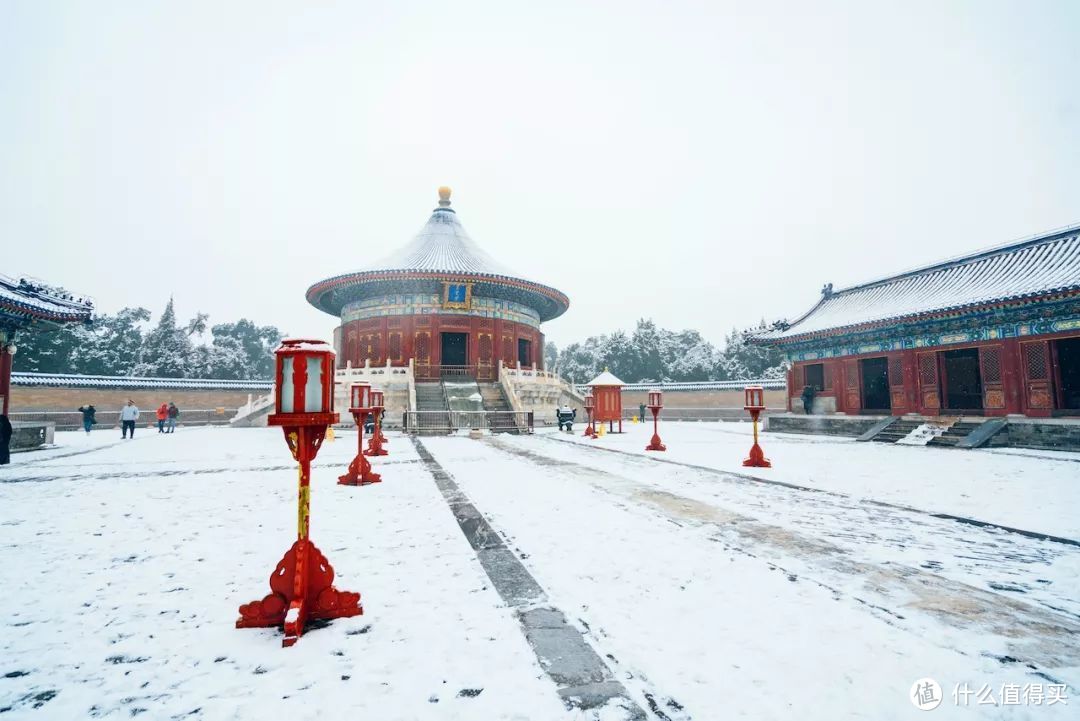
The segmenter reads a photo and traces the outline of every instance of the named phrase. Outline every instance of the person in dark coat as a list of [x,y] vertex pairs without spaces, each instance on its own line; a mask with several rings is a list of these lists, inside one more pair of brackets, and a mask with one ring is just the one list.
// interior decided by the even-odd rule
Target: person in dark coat
[[805,385],[801,395],[805,414],[808,415],[812,414],[812,408],[813,402],[816,392],[813,386]]
[[639,403],[639,422],[645,422],[646,403]]
[[13,433],[13,429],[8,417],[4,414],[0,414],[0,465],[5,465],[10,463],[10,441]]
[[174,433],[178,417],[180,413],[178,408],[173,402],[169,402],[167,410],[167,424],[166,433]]
[[79,410],[82,414],[82,419],[84,430],[88,434],[92,431],[92,426],[96,424],[96,408],[91,404],[84,407],[79,407]]

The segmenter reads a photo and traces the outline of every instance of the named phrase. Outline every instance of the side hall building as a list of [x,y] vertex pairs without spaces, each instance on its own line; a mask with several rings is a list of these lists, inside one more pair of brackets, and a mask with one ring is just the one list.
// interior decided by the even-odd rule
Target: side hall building
[[788,374],[788,410],[801,407],[800,395],[807,384],[815,388],[814,413],[960,415],[1080,416],[1080,226],[1017,242],[841,290],[826,285],[817,304],[793,322],[778,322],[769,330],[755,335],[751,341],[783,349],[791,364]]

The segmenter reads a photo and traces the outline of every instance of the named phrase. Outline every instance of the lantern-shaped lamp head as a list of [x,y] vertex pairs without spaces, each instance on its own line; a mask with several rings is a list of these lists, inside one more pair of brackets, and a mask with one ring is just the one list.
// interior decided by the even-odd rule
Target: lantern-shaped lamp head
[[375,390],[373,389],[370,394],[371,398],[371,406],[372,408],[381,410],[384,406],[384,392],[380,390]]
[[763,390],[762,386],[749,386],[745,388],[745,402],[744,409],[749,411],[754,410],[760,411],[765,409]]
[[649,390],[648,397],[648,406],[651,408],[662,408],[662,391],[658,389]]
[[587,393],[584,398],[584,405],[587,410],[592,410],[595,406],[594,397],[592,393]]
[[350,384],[350,410],[357,409],[366,409],[371,407],[372,403],[371,399],[372,391],[370,383],[364,382],[358,382]]
[[338,422],[338,417],[333,407],[334,385],[334,352],[328,344],[320,340],[285,339],[276,351],[275,413],[268,417],[268,424],[293,426],[324,425]]

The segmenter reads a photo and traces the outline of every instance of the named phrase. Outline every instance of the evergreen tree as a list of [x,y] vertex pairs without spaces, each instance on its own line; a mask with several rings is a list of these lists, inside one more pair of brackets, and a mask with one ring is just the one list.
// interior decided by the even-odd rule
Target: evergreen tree
[[[560,375],[579,383],[585,383],[606,367],[627,383],[670,382],[690,382],[716,380],[740,380],[784,377],[783,353],[775,349],[747,343],[745,333],[734,329],[726,336],[723,351],[719,351],[695,330],[673,331],[658,327],[652,320],[640,319],[630,337],[623,331],[588,338],[585,342],[569,344],[557,355]],[[765,328],[763,321],[756,330]]]
[[146,335],[139,352],[138,361],[133,369],[133,375],[140,376],[170,378],[182,378],[189,377],[188,370],[193,360],[193,345],[185,331],[177,327],[172,297],[168,303],[156,327]]
[[558,364],[559,354],[558,346],[551,342],[544,342],[544,359],[545,369],[550,372],[554,372]]
[[[215,346],[219,344],[219,339],[233,339],[242,350],[246,369],[243,377],[253,379],[269,379],[273,377],[274,369],[273,352],[282,339],[282,332],[274,326],[257,326],[250,320],[242,319],[237,322],[214,325],[212,331]],[[232,348],[231,344],[226,347]]]

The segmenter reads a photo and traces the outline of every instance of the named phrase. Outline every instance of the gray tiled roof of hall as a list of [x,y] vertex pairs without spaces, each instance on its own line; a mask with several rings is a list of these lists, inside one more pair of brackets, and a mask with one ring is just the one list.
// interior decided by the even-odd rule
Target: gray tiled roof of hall
[[1074,227],[938,263],[875,281],[832,292],[825,291],[817,304],[797,320],[756,335],[764,343],[778,342],[869,326],[915,319],[920,317],[1080,290],[1080,227]]
[[16,280],[0,275],[0,302],[12,312],[29,317],[67,321],[83,321],[89,319],[94,305],[89,301],[25,279]]
[[570,301],[561,291],[530,279],[503,266],[473,242],[450,205],[450,188],[439,188],[440,202],[418,234],[404,246],[378,261],[355,271],[320,280],[308,288],[306,297],[316,308],[338,316],[346,303],[394,292],[401,293],[400,282],[430,284],[463,276],[474,283],[474,293],[519,302],[537,310],[542,322],[557,317],[567,310]]
[[434,210],[430,219],[416,236],[407,244],[375,263],[360,269],[359,272],[380,271],[421,271],[475,273],[520,278],[523,277],[498,263],[472,240],[452,209],[444,206]]

